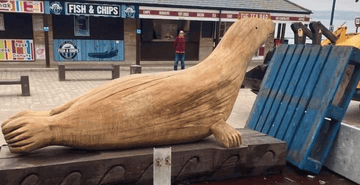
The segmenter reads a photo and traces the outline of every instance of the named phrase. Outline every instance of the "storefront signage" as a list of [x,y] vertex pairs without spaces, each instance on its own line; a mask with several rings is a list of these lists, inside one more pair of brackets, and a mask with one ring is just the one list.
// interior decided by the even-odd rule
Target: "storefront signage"
[[124,42],[121,40],[82,40],[58,39],[54,39],[54,60],[57,61],[124,61]]
[[45,46],[40,46],[42,47],[37,47],[36,50],[35,54],[36,52],[36,60],[45,60],[46,59],[45,50]]
[[57,51],[63,59],[67,60],[71,60],[74,59],[79,51],[77,47],[73,42],[69,41],[65,41],[61,43]]
[[270,14],[266,13],[239,13],[238,19],[247,18],[254,18],[267,19],[271,19],[271,18]]
[[253,17],[265,19],[270,19],[274,21],[281,22],[288,22],[286,21],[295,22],[299,21],[304,22],[309,22],[310,20],[309,15],[290,14],[276,13],[254,12],[229,11],[221,11],[215,10],[196,9],[174,8],[153,7],[147,6],[139,6],[139,17],[142,19],[161,19],[184,20],[190,20],[213,21],[218,21],[220,17],[222,21],[227,22],[234,22],[239,19],[244,18],[249,18]]
[[42,1],[25,1],[11,0],[5,1],[1,0],[0,3],[0,12],[8,12],[27,13],[44,13],[44,6]]
[[75,3],[70,2],[66,3],[67,8],[65,14],[68,15],[78,15],[97,16],[116,17],[120,17],[120,5],[116,5],[98,4],[94,4],[76,3]]
[[34,59],[33,44],[33,40],[4,40],[0,39],[0,61],[33,61]]
[[45,1],[45,7],[46,5],[45,12],[46,14],[63,15],[73,15],[96,16],[113,17],[132,18],[138,18],[138,6],[132,5],[128,5],[106,4],[100,4],[98,3],[94,4],[90,3],[70,2],[65,2],[55,1],[51,2],[49,1]]

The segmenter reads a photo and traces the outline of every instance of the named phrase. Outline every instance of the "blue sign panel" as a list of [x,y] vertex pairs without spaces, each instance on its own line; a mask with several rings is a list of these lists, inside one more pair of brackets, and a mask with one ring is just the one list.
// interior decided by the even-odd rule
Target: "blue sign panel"
[[124,18],[137,18],[135,19],[139,18],[139,10],[138,6],[132,5],[122,5],[122,13],[121,17]]
[[45,14],[61,15],[65,15],[65,2],[53,1],[54,2],[45,1]]
[[65,14],[68,15],[77,15],[96,16],[116,17],[120,17],[120,5],[97,4],[78,3],[74,2],[66,2],[66,10]]
[[54,52],[54,61],[124,61],[124,40],[85,40],[63,39],[54,39],[53,43],[55,44],[53,48]]
[[129,18],[139,18],[139,7],[135,5],[124,5],[112,4],[90,3],[72,2],[50,1],[45,1],[45,14],[62,15],[74,15],[97,16],[114,17]]

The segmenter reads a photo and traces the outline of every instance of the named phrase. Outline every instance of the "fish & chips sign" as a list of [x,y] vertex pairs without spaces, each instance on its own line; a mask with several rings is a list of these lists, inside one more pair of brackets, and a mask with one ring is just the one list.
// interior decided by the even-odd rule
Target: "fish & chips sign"
[[73,3],[66,3],[67,5],[67,9],[66,14],[69,15],[80,15],[95,16],[120,17],[120,5],[107,5],[93,4]]
[[50,13],[56,15],[75,15],[96,16],[116,17],[120,17],[121,5],[101,4],[78,3],[76,2],[58,2],[56,1],[49,4]]

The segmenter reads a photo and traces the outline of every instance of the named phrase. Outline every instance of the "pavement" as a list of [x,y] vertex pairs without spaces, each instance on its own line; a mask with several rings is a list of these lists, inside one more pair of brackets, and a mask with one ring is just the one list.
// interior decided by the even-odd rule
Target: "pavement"
[[[88,90],[96,87],[112,79],[110,71],[74,71],[66,72],[66,81],[58,81],[58,73],[56,68],[0,68],[0,79],[17,79],[23,74],[28,74],[30,82],[30,92],[31,96],[21,96],[21,87],[18,85],[0,85],[0,124],[7,118],[17,112],[27,109],[38,111],[49,110],[87,92]],[[229,124],[236,128],[243,128],[245,125],[254,102],[257,96],[249,90],[251,89],[242,88],[238,96],[231,114],[228,120]],[[343,122],[360,128],[360,115],[359,102],[351,101],[347,112]],[[143,65],[143,73],[155,73],[165,71],[170,71],[173,69],[170,62],[169,66],[159,65]],[[129,66],[122,66],[120,72],[120,78],[129,75]],[[255,61],[250,64],[248,70],[261,63],[260,61]],[[0,146],[6,143],[1,132],[0,133]],[[193,63],[192,65],[187,65],[188,68],[197,63]]]

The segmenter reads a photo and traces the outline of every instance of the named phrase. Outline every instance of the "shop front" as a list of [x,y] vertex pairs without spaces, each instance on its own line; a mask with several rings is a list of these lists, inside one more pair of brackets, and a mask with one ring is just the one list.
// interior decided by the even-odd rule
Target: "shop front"
[[130,18],[134,19],[137,18],[137,7],[134,5],[109,4],[105,3],[71,2],[45,1],[46,13],[52,15],[52,27],[53,31],[52,35],[53,43],[52,49],[53,53],[53,60],[56,62],[97,62],[106,61],[117,62],[125,60],[124,31],[124,18]]
[[[265,19],[270,19],[274,21],[274,26],[281,28],[294,22],[301,22],[304,24],[308,24],[310,20],[310,14],[305,14],[287,13],[271,12],[271,9],[266,12],[260,12],[238,11],[203,9],[179,8],[140,6],[139,9],[139,15],[142,25],[141,60],[173,60],[175,51],[173,43],[179,31],[183,30],[187,39],[186,50],[186,60],[202,60],[210,54],[214,48],[217,39],[220,40],[232,24],[239,19],[250,17],[255,17]],[[255,55],[255,56],[263,56],[265,52],[263,45]]]
[[[24,1],[12,0],[10,1],[0,1],[0,62],[34,62],[37,60],[44,60],[45,58],[44,46],[40,43],[34,42],[34,35],[36,32],[33,28],[33,22],[36,21],[39,15],[44,14],[44,9],[43,2],[39,1]],[[38,16],[35,16],[36,13]]]

